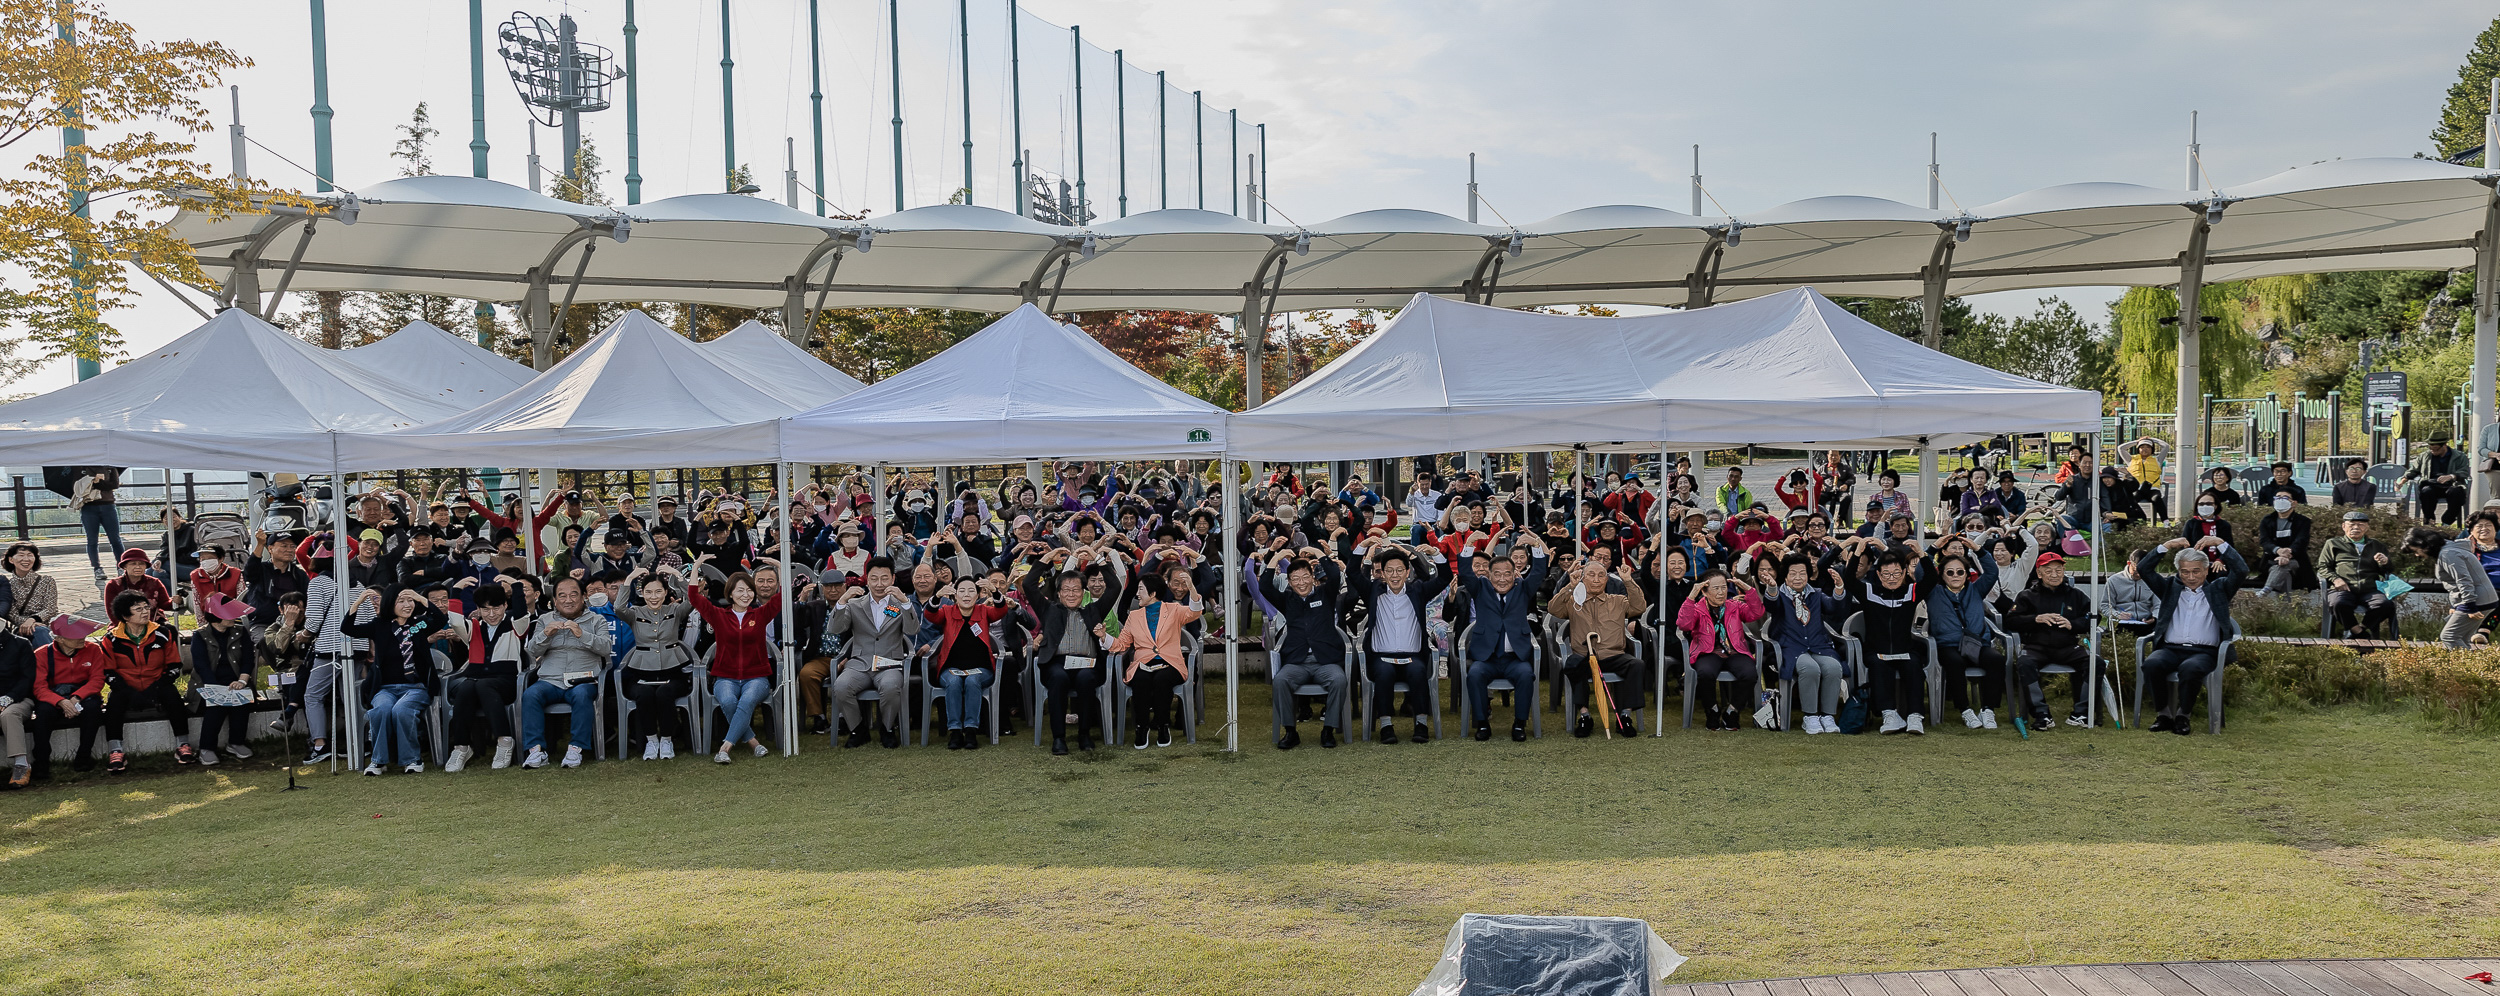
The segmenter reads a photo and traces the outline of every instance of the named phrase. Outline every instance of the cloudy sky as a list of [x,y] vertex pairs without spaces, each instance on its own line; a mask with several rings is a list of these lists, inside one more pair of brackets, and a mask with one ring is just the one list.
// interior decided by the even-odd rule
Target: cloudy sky
[[[1208,207],[1230,209],[1228,110],[1238,108],[1248,153],[1266,123],[1272,204],[1305,223],[1369,208],[1416,207],[1464,215],[1467,154],[1475,153],[1486,203],[1516,224],[1599,203],[1643,203],[1688,209],[1691,146],[1700,144],[1705,187],[1718,205],[1738,214],[1809,196],[1858,193],[1923,204],[1929,132],[1939,132],[1947,204],[1977,205],[2044,185],[2095,179],[2183,187],[2189,112],[2199,110],[2207,183],[2229,186],[2323,159],[2420,153],[2459,62],[2495,9],[2475,0],[2199,2],[2191,0],[2067,0],[2057,3],[1686,2],[1317,0],[1024,0],[1020,34],[1025,138],[1042,167],[1072,173],[1069,25],[1083,26],[1087,160],[1099,211],[1113,211],[1118,130],[1108,49],[1126,52],[1131,209],[1195,204],[1193,90],[1207,104]],[[394,176],[393,130],[421,100],[435,113],[437,172],[469,172],[466,4],[332,2],[328,6],[337,180],[350,189]],[[149,36],[220,40],[256,60],[230,80],[241,85],[254,174],[286,184],[309,180],[277,156],[312,164],[307,4],[301,0],[117,0],[111,8]],[[722,169],[720,5],[709,0],[640,2],[642,199],[718,189]],[[882,213],[894,207],[887,28],[878,0],[821,0],[828,166],[825,194],[838,205]],[[732,0],[737,155],[777,197],[787,137],[810,184],[806,0]],[[906,204],[936,203],[961,184],[964,102],[955,3],[902,0]],[[970,0],[975,202],[998,204],[1009,172],[1005,0]],[[490,176],[521,183],[528,138],[520,105],[490,51],[487,94]],[[187,332],[197,316],[159,293],[115,318],[135,351]],[[622,0],[525,3],[536,14],[574,13],[585,40],[621,49]],[[586,119],[612,170],[605,186],[622,199],[625,139],[622,107]],[[1169,181],[1155,180],[1149,73],[1166,71]],[[16,390],[56,387],[70,376],[57,362]],[[2039,293],[1985,300],[1995,310],[2028,311]],[[2063,292],[2096,316],[2108,288]],[[222,135],[202,145],[210,162],[227,163]],[[488,5],[490,32],[512,5]]]

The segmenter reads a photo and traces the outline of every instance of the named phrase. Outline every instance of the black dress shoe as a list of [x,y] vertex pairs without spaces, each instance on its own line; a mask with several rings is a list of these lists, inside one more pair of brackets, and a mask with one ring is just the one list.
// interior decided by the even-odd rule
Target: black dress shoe
[[1721,710],[1716,705],[1708,707],[1705,711],[1705,729],[1709,731],[1717,731],[1722,729],[1723,722]]
[[964,739],[960,730],[949,730],[947,734],[947,750],[960,750],[964,748]]
[[1016,731],[1013,723],[1002,718],[1000,732],[1000,737],[1011,737],[1015,735]]
[[1511,731],[1511,739],[1515,742],[1525,742],[1528,738],[1528,728],[1524,722],[1514,721]]
[[1324,749],[1333,749],[1339,745],[1334,726],[1323,726],[1319,745]]
[[1276,743],[1279,750],[1289,750],[1298,746],[1301,742],[1298,732],[1298,728],[1294,726],[1287,726],[1284,730],[1282,736]]
[[1492,736],[1491,730],[1489,724],[1480,722],[1475,726],[1474,737],[1477,741],[1481,742],[1490,740]]
[[1081,729],[1078,735],[1077,744],[1077,750],[1088,751],[1096,750],[1096,744],[1089,730]]
[[901,747],[901,740],[898,731],[889,729],[881,732],[880,741],[883,747],[892,749]]
[[1070,753],[1064,737],[1053,737],[1051,744],[1051,754],[1055,756],[1064,756]]
[[869,734],[864,730],[855,730],[845,740],[845,748],[855,748],[865,745],[869,739]]
[[2192,735],[2192,725],[2186,715],[2182,714],[2171,717],[2170,732],[2177,735],[2184,736]]
[[80,754],[73,759],[72,767],[75,772],[84,772],[91,771],[97,763],[92,755]]
[[1593,735],[1595,731],[1595,722],[1590,714],[1584,712],[1579,714],[1573,725],[1572,733],[1573,737],[1585,739]]
[[966,750],[976,750],[980,748],[985,738],[983,732],[977,729],[966,729],[964,733],[964,745]]
[[810,734],[825,734],[830,732],[831,725],[827,717],[819,716],[810,721],[809,730]]
[[1419,718],[1415,722],[1411,736],[1411,742],[1420,744],[1429,742],[1432,735],[1429,726]]
[[1394,724],[1382,724],[1378,729],[1378,741],[1383,744],[1397,744],[1399,740]]
[[1616,719],[1616,730],[1619,736],[1630,737],[1637,736],[1638,732],[1637,725],[1629,713],[1618,713]]

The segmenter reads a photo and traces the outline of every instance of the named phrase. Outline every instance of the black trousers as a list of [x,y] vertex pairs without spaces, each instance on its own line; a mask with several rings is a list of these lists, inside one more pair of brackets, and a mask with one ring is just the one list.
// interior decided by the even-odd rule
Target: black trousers
[[2426,479],[2417,483],[2417,500],[2420,517],[2426,521],[2432,519],[2434,509],[2444,501],[2446,505],[2438,520],[2444,524],[2456,525],[2460,522],[2465,504],[2469,499],[2467,485],[2461,481],[2449,484],[2442,484]]
[[2086,712],[2090,691],[2087,674],[2090,659],[2088,651],[2081,645],[2059,648],[2024,645],[2017,671],[2018,684],[2024,691],[2028,711],[2035,716],[2049,716],[2046,691],[2042,686],[2041,668],[2052,665],[2073,667],[2074,702],[2070,711],[2072,715],[2082,715]]
[[49,744],[52,731],[75,726],[79,731],[78,758],[93,757],[95,744],[102,722],[102,700],[100,695],[72,696],[78,685],[56,685],[53,693],[65,699],[76,698],[81,711],[74,717],[65,716],[59,706],[37,700],[31,714],[32,721],[29,735],[33,738],[31,768],[38,775],[48,774],[51,751]]
[[490,753],[497,739],[513,736],[512,721],[509,709],[512,680],[492,677],[455,677],[446,682],[446,694],[450,704],[449,735],[453,745],[467,745],[478,751]]
[[[2141,666],[2141,679],[2156,704],[2156,712],[2162,715],[2185,715],[2197,689],[2217,666],[2216,647],[2208,645],[2165,644],[2147,654]],[[2171,680],[2175,676],[2178,681],[2178,693],[2174,702]]]
[[2374,587],[2340,589],[2330,588],[2325,595],[2325,604],[2332,614],[2335,628],[2340,633],[2353,627],[2356,611],[2360,616],[2359,625],[2366,630],[2380,632],[2389,629],[2396,611],[2393,602]]
[[179,739],[188,737],[190,730],[190,714],[180,694],[176,691],[170,674],[160,676],[155,683],[143,689],[129,685],[118,672],[106,675],[106,700],[101,712],[107,740],[118,741],[123,738],[125,717],[152,704],[159,706],[169,721],[172,733]]
[[634,706],[629,715],[629,751],[634,740],[641,740],[656,735],[679,741],[687,741],[686,719],[676,708],[676,700],[692,690],[692,675],[683,669],[628,670],[623,673],[623,690]]
[[[1650,682],[1646,663],[1627,653],[1599,658],[1599,666],[1604,673],[1622,676],[1622,680],[1609,687],[1615,709],[1619,711],[1637,710],[1644,704],[1644,692]],[[1576,654],[1567,659],[1562,667],[1563,677],[1570,683],[1576,701],[1584,708],[1593,708],[1592,679],[1585,654]]]
[[1185,680],[1177,668],[1168,667],[1158,670],[1148,670],[1142,667],[1127,682],[1135,700],[1136,716],[1134,726],[1159,730],[1170,727],[1176,691]]
[[1066,669],[1056,660],[1044,662],[1038,670],[1046,692],[1045,707],[1053,737],[1067,737],[1067,715],[1076,712],[1080,737],[1090,730],[1101,730],[1105,725],[1105,718],[1100,715],[1099,691],[1104,684],[1106,663],[1098,658],[1095,667]]
[[[1371,712],[1376,723],[1386,726],[1399,717],[1422,717],[1432,712],[1432,704],[1426,695],[1432,670],[1432,660],[1429,652],[1389,655],[1366,649],[1366,670],[1371,686]],[[1394,684],[1405,682],[1408,688],[1402,708],[1393,708]]]
[[1865,662],[1869,672],[1873,704],[1878,711],[1891,710],[1906,716],[1912,713],[1924,714],[1926,710],[1926,691],[1924,667],[1916,653],[1890,660],[1870,650]]
[[[1959,646],[1940,645],[1938,655],[1949,701],[1956,710],[1996,709],[2005,678],[2007,660],[1995,646],[1984,645],[1975,657],[1964,656]],[[1975,667],[1984,673],[1976,678],[1965,678],[1965,672]],[[1975,696],[1970,689],[1975,683],[1977,691]]]
[[[1700,655],[1693,660],[1692,666],[1696,673],[1695,682],[1704,696],[1700,701],[1711,706],[1738,706],[1749,704],[1759,681],[1759,671],[1756,657],[1738,654],[1711,653]],[[1733,675],[1734,681],[1722,684],[1717,678],[1722,673]],[[1698,690],[1687,688],[1686,695],[1691,696]]]
[[198,747],[203,750],[216,750],[220,745],[222,732],[224,744],[245,744],[249,739],[247,724],[252,711],[251,706],[223,707],[204,705],[201,711],[201,726]]

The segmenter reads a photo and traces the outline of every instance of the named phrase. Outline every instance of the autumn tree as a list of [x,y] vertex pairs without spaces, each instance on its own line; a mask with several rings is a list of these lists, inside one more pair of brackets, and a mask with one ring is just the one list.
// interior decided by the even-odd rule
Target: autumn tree
[[0,176],[0,257],[13,272],[0,279],[0,318],[18,325],[46,353],[99,361],[119,351],[122,337],[102,316],[128,304],[131,293],[126,261],[157,277],[197,286],[207,285],[188,244],[153,221],[179,205],[220,217],[275,203],[308,206],[302,196],[220,174],[198,158],[193,137],[214,128],[208,110],[195,95],[251,61],[215,42],[145,40],[94,0],[0,0],[0,148],[9,148],[38,135],[63,134],[63,152],[30,154],[20,169]]

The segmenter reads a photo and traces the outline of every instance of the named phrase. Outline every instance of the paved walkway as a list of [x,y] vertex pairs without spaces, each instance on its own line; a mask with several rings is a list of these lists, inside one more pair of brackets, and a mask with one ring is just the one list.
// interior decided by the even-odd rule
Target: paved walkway
[[2492,996],[2500,987],[2466,980],[2466,976],[2500,970],[2500,958],[2440,959],[2195,962],[1974,969],[1808,977],[1759,981],[1662,986],[1661,996]]

